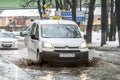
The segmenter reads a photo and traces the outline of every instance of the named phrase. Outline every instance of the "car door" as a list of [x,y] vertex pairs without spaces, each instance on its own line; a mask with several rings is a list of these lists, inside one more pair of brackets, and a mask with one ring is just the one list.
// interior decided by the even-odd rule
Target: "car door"
[[36,23],[33,23],[31,27],[31,29],[28,42],[28,48],[31,49],[29,50],[33,52],[34,50],[35,52],[34,47],[35,47],[34,44],[34,39],[31,38],[31,35],[35,35],[36,25]]
[[35,31],[35,39],[32,39],[33,45],[31,45],[35,47],[32,47],[35,54],[36,52],[37,54],[37,50],[39,46],[39,28],[38,24],[36,24]]

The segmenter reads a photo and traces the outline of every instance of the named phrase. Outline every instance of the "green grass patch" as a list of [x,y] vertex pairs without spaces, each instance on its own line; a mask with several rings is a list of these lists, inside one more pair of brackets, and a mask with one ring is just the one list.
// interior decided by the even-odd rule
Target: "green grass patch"
[[[20,4],[21,0],[0,0],[0,7],[20,7]],[[88,3],[90,1],[88,0],[83,0],[84,1],[81,3],[85,4],[83,3]],[[96,4],[100,4],[100,0],[96,0]],[[51,3],[54,3],[54,0],[52,0],[53,2]],[[77,3],[79,4],[80,2]],[[41,0],[41,1],[42,1],[43,0]],[[49,3],[49,0],[48,1]],[[79,1],[79,0],[78,0],[78,1]]]
[[20,3],[21,0],[0,0],[0,7],[19,7]]

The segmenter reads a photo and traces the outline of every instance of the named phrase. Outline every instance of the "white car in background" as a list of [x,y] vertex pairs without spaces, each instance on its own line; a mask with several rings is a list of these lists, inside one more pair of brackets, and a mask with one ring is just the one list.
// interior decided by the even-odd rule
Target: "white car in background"
[[0,29],[0,32],[5,32],[5,29]]
[[14,33],[10,32],[0,32],[0,49],[18,49],[18,40],[15,36]]

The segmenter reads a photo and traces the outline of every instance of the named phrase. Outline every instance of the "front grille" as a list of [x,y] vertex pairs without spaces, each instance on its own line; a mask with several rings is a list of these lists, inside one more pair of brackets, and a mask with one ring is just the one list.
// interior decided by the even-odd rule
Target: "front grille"
[[75,52],[80,52],[80,50],[54,50],[54,52],[64,52],[68,53]]
[[12,41],[2,41],[2,43],[12,43]]
[[13,45],[11,44],[2,44],[2,46],[8,48],[6,47],[11,47]]
[[64,48],[73,49],[79,49],[79,47],[55,47],[53,48],[62,49],[66,49]]

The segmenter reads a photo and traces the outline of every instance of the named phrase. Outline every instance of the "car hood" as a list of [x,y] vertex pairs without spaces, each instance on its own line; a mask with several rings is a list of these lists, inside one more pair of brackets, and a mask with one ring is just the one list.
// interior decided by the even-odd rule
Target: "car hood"
[[51,39],[48,38],[46,39],[42,39],[43,42],[47,42],[51,43],[54,47],[79,47],[84,40],[85,39],[79,38],[63,38],[65,39],[61,38],[63,39],[59,38],[55,39],[56,38],[49,38]]
[[10,42],[15,41],[17,41],[17,39],[11,38],[0,38],[0,41]]

